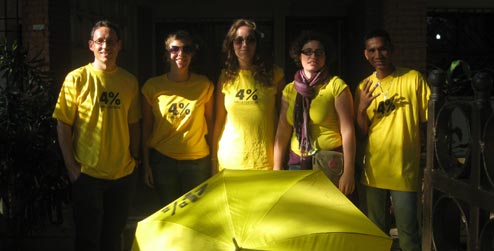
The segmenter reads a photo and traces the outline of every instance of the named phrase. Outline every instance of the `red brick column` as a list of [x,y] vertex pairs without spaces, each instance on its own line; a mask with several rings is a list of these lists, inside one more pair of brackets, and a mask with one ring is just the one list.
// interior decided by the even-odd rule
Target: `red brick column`
[[34,1],[22,1],[22,37],[24,46],[29,49],[29,57],[38,56],[44,59],[45,64],[43,69],[51,72],[55,84],[59,85],[70,69],[70,54],[71,47],[70,34],[71,30],[69,4],[67,0],[38,0]]
[[50,59],[49,54],[49,35],[50,37],[48,22],[49,24],[48,7],[48,0],[39,0],[35,1],[22,1],[22,34],[24,47],[29,49],[29,56],[40,55],[44,60],[46,64],[46,70],[49,70],[49,63]]
[[427,9],[425,0],[411,0],[407,1],[385,0],[383,2],[383,27],[389,32],[396,47],[394,62],[398,65],[414,68],[424,73],[426,66],[426,40],[427,26],[426,21]]

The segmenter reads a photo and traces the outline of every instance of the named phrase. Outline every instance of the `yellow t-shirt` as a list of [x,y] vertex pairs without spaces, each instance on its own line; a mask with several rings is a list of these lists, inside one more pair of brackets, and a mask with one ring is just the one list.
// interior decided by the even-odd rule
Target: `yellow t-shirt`
[[[338,147],[342,145],[339,121],[335,106],[335,100],[347,87],[346,83],[338,77],[334,76],[326,83],[319,86],[317,92],[316,96],[312,99],[309,112],[311,121],[309,130],[311,134],[315,148],[321,150],[330,150]],[[283,93],[284,100],[288,100],[288,106],[286,114],[288,123],[293,126],[294,120],[294,108],[297,92],[294,87],[294,82],[291,82],[284,88]],[[295,153],[300,155],[300,151],[299,142],[296,135],[295,130],[293,130],[290,149]]]
[[[378,188],[402,191],[417,191],[419,182],[420,150],[420,124],[427,121],[428,103],[430,92],[428,85],[419,72],[405,68],[397,68],[392,74],[381,80],[376,79],[375,73],[368,77],[374,84],[380,81],[380,87],[376,88],[374,94],[382,93],[370,104],[367,112],[370,122],[368,133],[368,143],[365,150],[364,163],[364,171],[361,182],[365,185]],[[362,81],[357,89],[356,102],[358,104],[364,81]]]
[[227,113],[224,127],[218,143],[218,154],[219,171],[225,168],[232,169],[258,169],[271,170],[273,167],[273,151],[277,117],[276,105],[277,83],[283,79],[283,71],[278,67],[274,67],[273,85],[268,87],[256,82],[253,77],[252,72],[248,70],[240,70],[237,78],[230,83],[223,83],[224,75],[224,71],[220,77],[220,83],[222,83],[222,92],[225,96],[225,106]]
[[108,72],[95,69],[91,63],[69,73],[66,77],[61,89],[55,109],[53,113],[53,117],[73,127],[73,137],[74,157],[81,165],[81,172],[97,178],[106,179],[117,179],[132,173],[136,163],[131,156],[130,149],[129,123],[138,123],[141,116],[137,80],[133,75],[121,68]]
[[151,105],[154,117],[154,122],[153,129],[148,142],[145,142],[148,146],[169,157],[180,160],[190,160],[202,158],[209,155],[209,147],[206,141],[205,135],[208,134],[208,130],[205,115],[205,104],[211,100],[214,90],[214,86],[210,80],[204,76],[192,73],[189,80],[185,82],[174,82],[168,79],[167,74],[149,79],[143,86],[141,91],[149,104]]

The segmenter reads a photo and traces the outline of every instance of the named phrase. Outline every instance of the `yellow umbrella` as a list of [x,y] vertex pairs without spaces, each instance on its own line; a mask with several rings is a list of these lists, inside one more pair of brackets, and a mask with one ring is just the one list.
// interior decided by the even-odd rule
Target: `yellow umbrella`
[[205,182],[152,215],[138,223],[132,251],[193,251],[212,250],[216,251],[253,250],[307,251],[390,250],[392,240],[359,211],[329,180],[321,171],[289,171],[231,170],[225,169]]

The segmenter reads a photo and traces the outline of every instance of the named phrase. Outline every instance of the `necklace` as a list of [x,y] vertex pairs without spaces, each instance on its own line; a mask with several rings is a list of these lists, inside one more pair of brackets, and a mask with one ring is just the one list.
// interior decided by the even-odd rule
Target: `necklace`
[[[385,102],[388,98],[388,94],[391,87],[391,83],[389,83],[389,84],[386,91],[383,89],[381,81],[378,80],[375,85],[380,87],[378,88],[380,89],[382,96],[383,94],[383,99]],[[375,75],[376,77],[377,79],[377,71]]]
[[376,86],[379,86],[379,88],[381,92],[381,93],[383,96],[384,101],[388,100],[387,99],[387,95],[389,91],[390,87],[388,87],[388,88],[385,92],[380,81],[379,80],[376,84]]

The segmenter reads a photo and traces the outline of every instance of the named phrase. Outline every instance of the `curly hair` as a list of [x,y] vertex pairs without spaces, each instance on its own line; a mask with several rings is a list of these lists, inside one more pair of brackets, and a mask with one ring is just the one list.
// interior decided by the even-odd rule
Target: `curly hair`
[[326,58],[326,63],[324,67],[328,68],[331,57],[333,55],[332,48],[331,40],[327,36],[322,33],[316,31],[312,31],[304,31],[293,41],[289,50],[289,54],[292,59],[297,67],[301,68],[302,66],[300,58],[301,52],[304,45],[310,41],[318,41],[323,47],[325,52]]
[[262,38],[263,34],[257,30],[256,22],[246,19],[237,19],[232,24],[224,39],[222,51],[225,57],[224,69],[226,78],[225,83],[233,81],[238,75],[240,66],[234,50],[233,41],[236,37],[236,33],[239,28],[243,26],[249,27],[254,33],[257,41],[256,48],[251,70],[252,70],[254,79],[264,85],[268,86],[273,85],[273,64],[263,55],[262,46],[259,42]]

